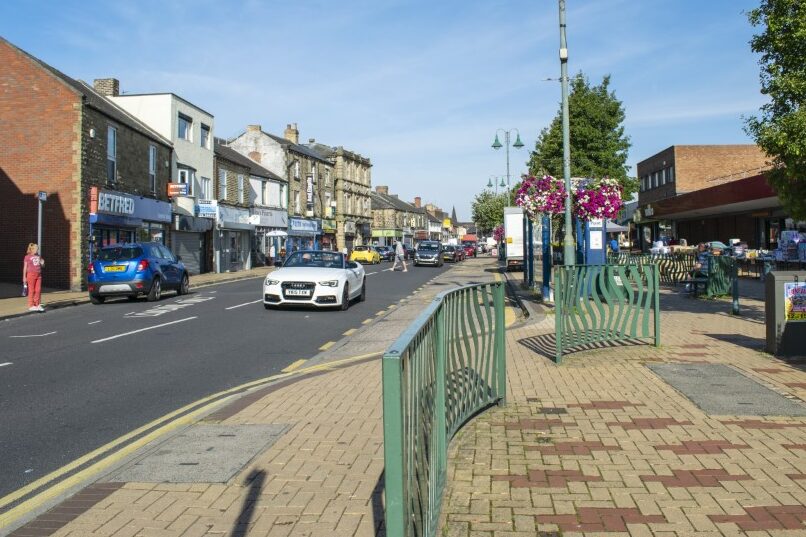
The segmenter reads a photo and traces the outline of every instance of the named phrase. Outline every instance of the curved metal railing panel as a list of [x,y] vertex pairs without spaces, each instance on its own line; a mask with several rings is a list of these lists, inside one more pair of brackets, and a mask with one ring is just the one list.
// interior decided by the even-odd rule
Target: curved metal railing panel
[[389,348],[383,358],[384,442],[386,525],[388,537],[431,536],[436,535],[446,475],[448,443],[461,426],[482,409],[505,400],[506,377],[504,335],[504,282],[463,286],[440,294],[433,301]]

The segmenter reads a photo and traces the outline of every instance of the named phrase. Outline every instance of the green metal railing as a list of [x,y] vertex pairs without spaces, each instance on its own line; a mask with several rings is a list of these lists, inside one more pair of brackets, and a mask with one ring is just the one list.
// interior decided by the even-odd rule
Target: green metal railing
[[652,338],[656,347],[660,344],[659,287],[658,266],[650,264],[631,264],[627,265],[579,265],[555,267],[555,315],[556,349],[555,362],[561,363],[564,350],[586,345],[619,341]]
[[448,443],[460,427],[481,409],[505,401],[506,385],[504,305],[504,282],[467,286],[441,293],[384,354],[382,364],[383,386],[386,532],[387,537],[432,537],[436,535],[446,477]]
[[620,265],[639,264],[637,265],[653,264],[658,266],[659,276],[659,281],[664,284],[669,284],[674,285],[687,278],[689,274],[693,269],[696,262],[696,255],[691,252],[659,255],[647,254],[635,254],[621,252],[608,254],[608,264]]

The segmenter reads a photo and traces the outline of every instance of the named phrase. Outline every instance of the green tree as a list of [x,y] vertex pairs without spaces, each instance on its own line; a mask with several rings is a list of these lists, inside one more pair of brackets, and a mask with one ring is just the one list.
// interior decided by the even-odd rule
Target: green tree
[[769,102],[761,107],[759,115],[746,119],[745,130],[770,157],[773,168],[768,175],[769,180],[791,217],[806,220],[806,3],[801,0],[762,0],[760,6],[747,14],[752,26],[764,29],[750,40],[751,49],[759,55],[761,92],[769,97]]
[[504,206],[507,206],[507,197],[506,193],[497,195],[488,190],[485,190],[476,195],[472,204],[472,217],[477,226],[485,233],[491,233],[496,226],[503,223]]
[[[583,74],[579,73],[570,80],[569,107],[571,174],[575,177],[609,177],[618,179],[624,189],[624,199],[629,200],[638,187],[637,179],[628,176],[627,157],[631,143],[624,131],[625,112],[622,104],[609,89],[610,77],[605,75],[600,85],[592,86]],[[550,125],[541,131],[528,163],[530,173],[537,175],[549,174],[559,178],[563,175],[562,113],[561,108]]]

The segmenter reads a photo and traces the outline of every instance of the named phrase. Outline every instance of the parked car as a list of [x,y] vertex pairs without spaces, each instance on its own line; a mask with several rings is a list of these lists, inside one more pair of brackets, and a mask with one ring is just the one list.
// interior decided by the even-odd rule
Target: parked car
[[449,261],[455,263],[461,260],[460,248],[452,245],[443,246],[442,257],[443,261]]
[[315,251],[298,251],[289,256],[281,268],[267,275],[263,288],[263,302],[266,309],[284,305],[305,305],[317,307],[336,307],[347,311],[352,300],[364,301],[366,297],[366,280],[364,268],[357,262],[347,260],[343,253],[317,250]]
[[88,289],[90,300],[93,304],[103,304],[108,297],[125,296],[132,300],[145,295],[148,301],[160,300],[163,290],[174,290],[180,295],[187,294],[189,290],[189,275],[179,256],[173,255],[168,248],[159,243],[144,242],[112,245],[98,249],[88,267]]
[[405,259],[409,260],[410,259],[414,259],[416,250],[413,246],[409,245],[404,245],[405,257]]
[[465,243],[462,247],[466,258],[467,257],[476,257],[477,249],[476,250],[476,245],[473,243]]
[[350,261],[359,262],[363,264],[380,264],[381,256],[377,250],[370,246],[362,245],[354,247],[350,257]]
[[395,252],[393,247],[389,246],[377,246],[376,249],[379,253],[382,259],[388,261],[394,261],[395,256]]
[[431,265],[441,267],[443,263],[441,243],[438,241],[422,241],[417,246],[414,257],[414,262],[415,266],[426,265]]

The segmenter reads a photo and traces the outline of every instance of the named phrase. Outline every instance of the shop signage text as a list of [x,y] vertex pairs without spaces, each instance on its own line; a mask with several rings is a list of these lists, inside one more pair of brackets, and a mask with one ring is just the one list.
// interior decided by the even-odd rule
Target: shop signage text
[[286,228],[288,224],[287,212],[283,210],[275,210],[255,207],[251,209],[250,222],[254,225],[263,227]]
[[336,221],[333,219],[322,219],[322,228],[323,232],[330,233],[336,233]]
[[167,188],[167,194],[169,197],[182,196],[188,196],[188,183],[168,183]]
[[98,200],[97,211],[104,213],[134,216],[135,208],[135,204],[133,198],[122,195],[101,191],[98,196]]
[[784,303],[785,311],[785,319],[787,322],[798,321],[806,321],[806,282],[784,282],[784,291],[785,299]]
[[313,220],[297,218],[289,218],[289,228],[292,232],[296,231],[297,232],[302,231],[307,232],[311,232],[315,233],[320,231],[320,225],[321,225],[319,220]]
[[217,200],[199,200],[196,206],[196,212],[197,216],[201,217],[210,218],[217,218]]
[[[171,205],[167,202],[120,192],[103,190],[96,187],[90,187],[90,214],[111,217],[118,217],[158,222],[172,222]],[[98,217],[93,221],[101,221]],[[136,225],[135,221],[130,225]]]
[[344,232],[348,234],[355,234],[356,230],[356,225],[354,221],[345,221],[344,226]]

